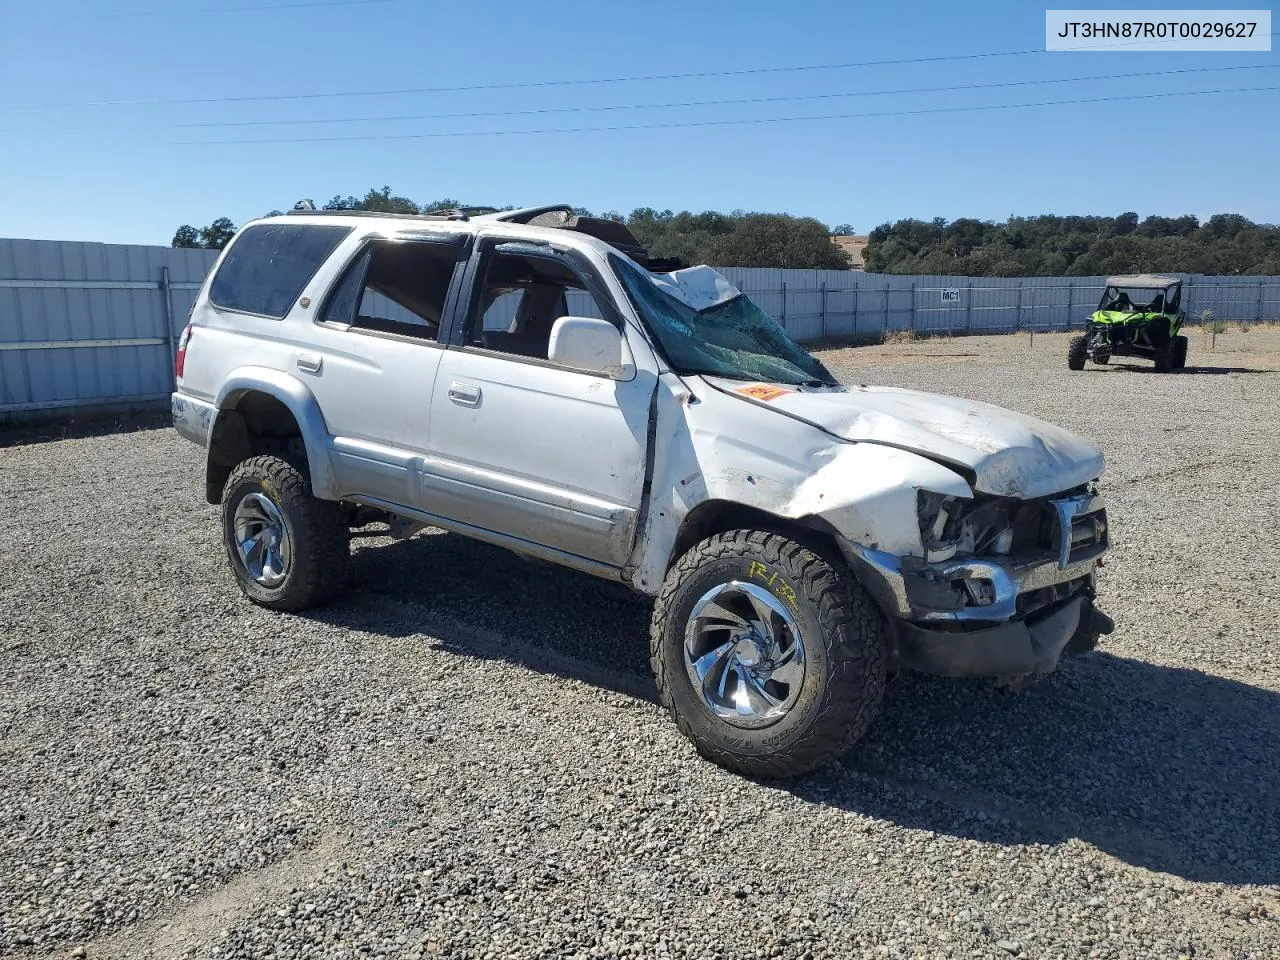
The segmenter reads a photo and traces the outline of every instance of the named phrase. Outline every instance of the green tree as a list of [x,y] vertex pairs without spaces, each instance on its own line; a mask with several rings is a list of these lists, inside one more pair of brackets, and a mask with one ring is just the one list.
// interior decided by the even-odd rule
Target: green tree
[[237,228],[229,218],[219,218],[207,226],[198,229],[190,225],[183,225],[176,231],[171,243],[172,248],[222,249],[234,235]]
[[1151,216],[1142,221],[1134,211],[1115,217],[1040,216],[1011,218],[1003,224],[965,219],[952,222],[907,220],[883,224],[872,231],[865,257],[868,271],[904,274],[940,272],[945,263],[953,274],[973,276],[1066,275],[1077,276],[1146,271],[1232,274],[1265,273],[1280,256],[1280,227],[1256,224],[1237,214],[1218,214],[1201,224],[1195,216],[1163,217]]
[[216,220],[208,226],[200,229],[200,246],[209,249],[222,249],[232,238],[236,231],[236,225],[229,219],[224,217]]
[[736,219],[731,232],[718,235],[707,247],[706,262],[718,266],[765,267],[825,269],[849,269],[850,262],[847,254],[832,242],[827,227],[816,219],[794,217],[783,214],[747,214]]
[[201,246],[199,231],[193,226],[184,224],[177,229],[170,245],[175,248],[197,248]]

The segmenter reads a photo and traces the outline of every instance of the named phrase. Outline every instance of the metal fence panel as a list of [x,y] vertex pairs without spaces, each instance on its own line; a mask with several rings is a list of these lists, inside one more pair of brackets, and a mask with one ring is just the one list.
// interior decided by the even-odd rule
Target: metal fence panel
[[54,241],[0,239],[0,412],[139,401],[165,396],[172,388],[171,342],[180,332],[196,292],[217,253],[212,251]]

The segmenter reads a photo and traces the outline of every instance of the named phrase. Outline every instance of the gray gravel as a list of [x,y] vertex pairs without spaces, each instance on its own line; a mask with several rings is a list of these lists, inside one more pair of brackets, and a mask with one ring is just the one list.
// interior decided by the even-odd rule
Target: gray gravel
[[901,677],[891,685],[884,717],[845,763],[785,786],[757,784],[704,763],[659,711],[646,669],[647,604],[620,588],[444,534],[359,545],[353,590],[343,602],[308,616],[271,615],[241,599],[218,544],[215,510],[202,502],[200,452],[163,429],[6,446],[0,459],[0,955],[119,957],[1086,957],[1280,957],[1280,549],[1277,537],[1280,374],[1221,368],[1273,369],[1280,338],[1260,330],[1222,339],[1213,355],[1194,342],[1190,364],[1217,368],[1164,377],[1126,368],[1067,374],[1063,338],[976,338],[827,353],[844,380],[921,387],[999,402],[1070,426],[1105,446],[1115,546],[1101,598],[1120,626],[1103,647],[1019,696],[971,683]]

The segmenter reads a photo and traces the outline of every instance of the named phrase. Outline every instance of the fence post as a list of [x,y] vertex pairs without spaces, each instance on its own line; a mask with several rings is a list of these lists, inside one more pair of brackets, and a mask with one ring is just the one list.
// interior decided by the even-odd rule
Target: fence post
[[786,328],[787,294],[787,284],[784,279],[781,284],[781,305],[780,322],[784,329]]
[[911,285],[911,312],[909,320],[909,328],[913,336],[916,330],[916,283],[914,280]]
[[884,288],[884,304],[882,341],[888,332],[889,320],[889,287],[886,280]]
[[852,339],[856,341],[857,333],[857,325],[858,303],[859,295],[857,278],[855,275],[854,282],[854,286],[852,292],[853,297],[852,312]]
[[177,390],[176,377],[176,356],[174,340],[173,319],[174,314],[171,293],[170,273],[168,266],[163,266],[161,272],[160,287],[163,294],[163,311],[165,322],[165,339],[170,358],[170,371],[174,389]]
[[1257,293],[1254,323],[1262,323],[1263,307],[1263,300],[1264,282],[1259,278],[1257,285]]
[[966,333],[972,332],[972,292],[974,288],[974,281],[970,279],[966,289],[965,327]]
[[1074,283],[1068,282],[1068,289],[1067,318],[1066,328],[1068,332],[1073,328],[1074,320]]
[[825,342],[827,338],[827,287],[825,279],[820,285],[820,334],[821,340]]

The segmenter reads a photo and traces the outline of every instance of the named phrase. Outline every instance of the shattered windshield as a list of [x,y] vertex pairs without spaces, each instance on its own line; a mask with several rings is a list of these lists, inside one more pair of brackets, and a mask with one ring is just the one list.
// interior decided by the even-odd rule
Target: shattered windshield
[[700,285],[695,298],[683,294],[679,274],[659,275],[647,273],[623,258],[611,255],[612,266],[634,305],[656,337],[674,369],[681,372],[796,385],[833,386],[838,384],[823,365],[792,340],[777,322],[710,268],[695,268]]

